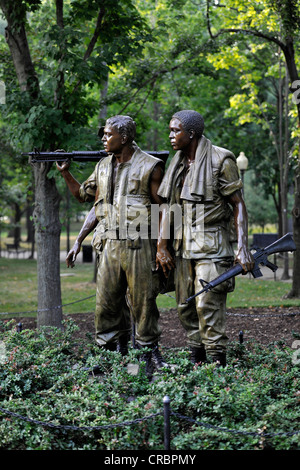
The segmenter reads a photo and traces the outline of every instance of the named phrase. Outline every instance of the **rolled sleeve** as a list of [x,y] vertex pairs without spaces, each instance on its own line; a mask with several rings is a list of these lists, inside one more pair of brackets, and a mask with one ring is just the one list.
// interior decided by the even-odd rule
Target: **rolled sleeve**
[[219,177],[219,190],[221,194],[225,197],[230,195],[234,193],[235,191],[240,190],[243,186],[242,182],[239,176],[238,168],[235,161],[231,158],[226,158],[223,163],[221,169]]
[[79,189],[80,197],[86,202],[90,202],[94,201],[97,189],[96,172],[95,170],[86,181],[82,183]]

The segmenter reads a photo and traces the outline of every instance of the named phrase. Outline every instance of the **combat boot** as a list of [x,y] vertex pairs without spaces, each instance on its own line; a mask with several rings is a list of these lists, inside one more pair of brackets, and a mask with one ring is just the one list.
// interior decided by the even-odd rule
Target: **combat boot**
[[[102,346],[101,344],[100,349],[107,351],[117,351],[118,344],[115,342],[110,342],[103,345]],[[101,365],[95,365],[91,371],[90,370],[89,375],[93,375],[93,376],[97,375],[101,375],[104,373],[102,368]]]
[[194,364],[202,363],[206,363],[207,362],[207,358],[206,353],[204,346],[199,346],[201,347],[190,347],[191,355],[191,362]]
[[140,360],[141,362],[145,362],[145,371],[146,375],[149,380],[151,379],[154,371],[154,368],[152,358],[152,351],[148,351],[141,354]]
[[107,343],[104,345],[100,347],[104,349],[104,350],[111,351],[117,351],[118,344],[117,343],[117,342],[111,342]]
[[158,370],[159,370],[165,367],[169,367],[169,366],[164,360],[157,344],[154,344],[152,347],[152,361],[155,369]]
[[128,342],[129,340],[128,335],[124,335],[120,336],[120,337],[118,341],[117,349],[118,353],[119,351],[123,357],[127,355],[128,353]]
[[213,363],[216,363],[216,366],[219,367],[226,367],[226,354],[224,351],[223,353],[219,352],[220,353],[211,354],[211,358]]

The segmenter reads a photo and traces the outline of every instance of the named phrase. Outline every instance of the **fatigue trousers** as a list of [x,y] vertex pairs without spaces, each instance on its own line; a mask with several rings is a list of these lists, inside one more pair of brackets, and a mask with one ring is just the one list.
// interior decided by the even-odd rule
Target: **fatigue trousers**
[[[135,324],[135,342],[142,347],[158,342],[161,332],[158,325],[159,313],[156,303],[156,298],[159,292],[159,277],[155,269],[155,254],[151,240],[147,239],[141,239],[138,248],[131,248],[130,240],[106,240],[99,259],[97,277],[96,304],[95,319],[96,341],[100,346],[104,346],[112,342],[116,342],[120,336],[130,332],[132,320]],[[125,297],[126,292],[130,304],[131,320]]]
[[187,333],[187,342],[189,346],[198,348],[204,346],[207,352],[213,355],[225,352],[228,340],[225,327],[226,305],[227,293],[233,290],[234,286],[234,280],[226,281],[210,291],[206,293],[201,294],[187,304],[185,302],[186,299],[203,289],[199,279],[202,279],[208,282],[214,279],[228,269],[231,263],[227,261],[214,262],[208,259],[204,260],[186,259],[176,257],[175,284],[177,304],[179,318],[183,327]]

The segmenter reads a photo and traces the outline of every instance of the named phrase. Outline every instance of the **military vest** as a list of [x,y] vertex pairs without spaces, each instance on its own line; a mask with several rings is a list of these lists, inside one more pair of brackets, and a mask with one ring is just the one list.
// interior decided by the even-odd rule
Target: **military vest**
[[113,190],[112,181],[114,169],[114,156],[109,156],[99,161],[95,169],[96,184],[98,191],[98,197],[95,203],[95,208],[96,216],[99,222],[95,232],[93,244],[97,250],[97,243],[104,239],[126,239],[135,241],[139,238],[148,238],[151,230],[151,210],[150,181],[151,175],[154,169],[158,164],[162,163],[160,159],[153,157],[142,151],[137,147],[134,153],[129,161],[119,164],[116,172]]
[[[179,165],[174,180],[172,195],[172,199],[173,203],[181,204],[182,210],[182,224],[183,230],[181,236],[174,240],[174,251],[185,258],[194,259],[208,258],[217,260],[227,258],[232,258],[234,254],[233,251],[232,242],[236,240],[236,235],[232,210],[225,198],[242,187],[242,183],[239,177],[234,155],[228,150],[212,145],[212,174],[213,200],[208,202],[200,203],[196,199],[187,201],[181,198],[181,192],[180,175],[184,169],[184,165]],[[222,169],[225,159],[230,166],[230,179],[223,178]]]

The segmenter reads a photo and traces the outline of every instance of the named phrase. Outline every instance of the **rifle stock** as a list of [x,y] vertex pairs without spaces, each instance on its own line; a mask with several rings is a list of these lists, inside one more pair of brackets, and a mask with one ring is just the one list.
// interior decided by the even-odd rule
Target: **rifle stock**
[[[253,254],[254,261],[255,263],[254,268],[251,272],[254,278],[263,276],[259,266],[261,265],[270,268],[274,272],[279,268],[268,260],[268,256],[272,254],[283,252],[292,252],[296,250],[296,246],[291,233],[288,233],[282,237],[271,244],[265,248],[259,249]],[[201,291],[186,299],[185,303],[187,303],[199,295],[208,291],[225,281],[230,279],[242,273],[244,268],[239,264],[237,264],[213,280],[209,282],[200,279],[200,282],[203,288]]]
[[[107,152],[103,150],[95,151],[78,151],[66,152],[62,151],[52,152],[39,152],[36,148],[33,152],[23,153],[22,152],[22,156],[26,156],[31,157],[31,163],[42,162],[59,162],[71,160],[80,162],[89,161],[93,161],[98,162],[99,160],[108,156]],[[169,155],[169,151],[147,151],[147,153],[153,156],[162,160],[165,164]]]

